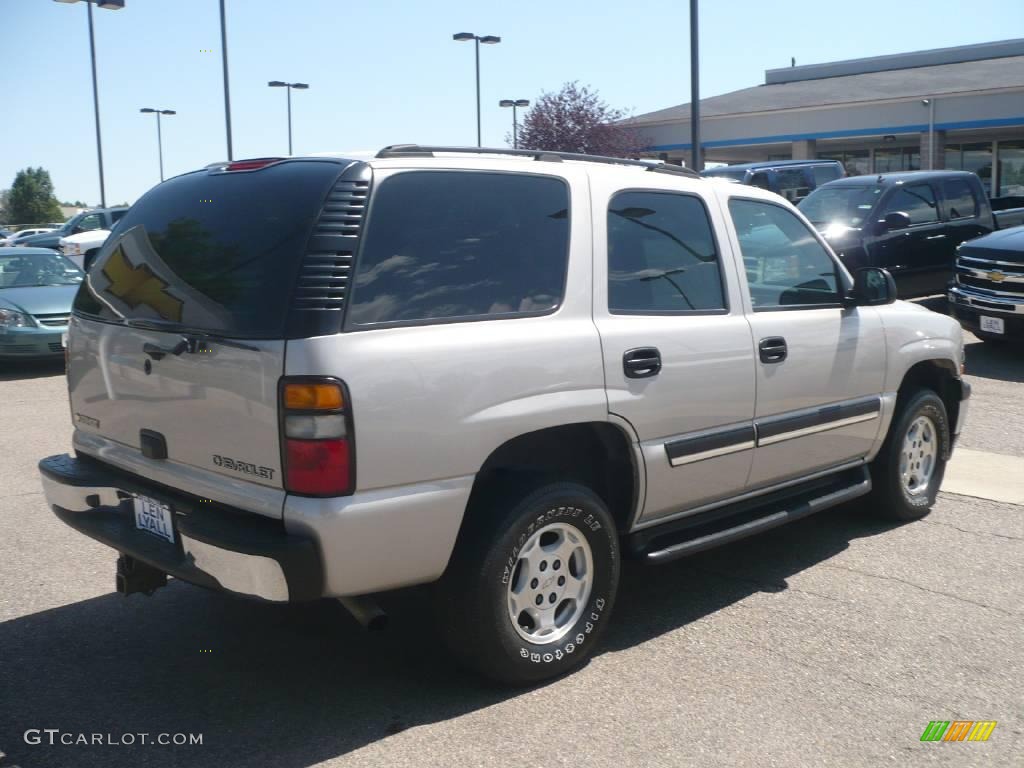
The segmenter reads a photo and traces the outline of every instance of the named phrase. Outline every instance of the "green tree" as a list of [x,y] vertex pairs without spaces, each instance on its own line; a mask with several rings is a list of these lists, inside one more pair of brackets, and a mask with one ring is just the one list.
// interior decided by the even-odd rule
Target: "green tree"
[[6,207],[9,223],[24,224],[37,224],[55,221],[62,219],[59,203],[54,195],[53,184],[48,171],[41,167],[37,168],[29,167],[17,173],[10,190]]

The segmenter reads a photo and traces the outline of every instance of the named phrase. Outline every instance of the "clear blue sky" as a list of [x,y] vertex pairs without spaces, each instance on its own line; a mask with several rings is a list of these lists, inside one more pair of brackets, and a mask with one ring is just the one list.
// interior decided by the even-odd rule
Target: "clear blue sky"
[[[311,90],[292,93],[295,153],[366,150],[400,142],[475,144],[473,45],[450,40],[453,32],[501,35],[502,44],[481,47],[484,144],[502,145],[511,123],[511,111],[497,107],[500,98],[530,98],[574,79],[595,87],[610,104],[638,114],[689,101],[688,0],[521,0],[497,3],[484,0],[227,0],[233,129],[236,158],[287,153],[285,90],[267,88],[267,80],[305,81]],[[155,119],[138,113],[140,107],[177,109],[164,123],[165,168],[168,177],[226,157],[217,0],[127,0],[123,11],[95,9],[101,108],[108,203],[132,201],[158,181]],[[1024,0],[858,0],[702,0],[702,95],[710,96],[763,82],[763,70],[788,65],[792,55],[802,64],[990,41],[1024,35]],[[0,189],[9,186],[18,168],[41,165],[51,171],[59,199],[99,202],[85,3],[66,4],[43,0],[0,0]]]

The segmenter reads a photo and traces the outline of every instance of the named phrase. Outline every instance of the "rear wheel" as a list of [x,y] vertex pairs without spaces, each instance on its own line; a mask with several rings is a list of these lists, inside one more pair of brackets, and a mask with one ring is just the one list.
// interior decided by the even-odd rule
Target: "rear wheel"
[[489,494],[470,510],[472,527],[462,539],[450,565],[437,589],[439,629],[452,653],[471,668],[492,679],[508,684],[528,684],[559,676],[581,663],[592,651],[610,616],[619,575],[618,534],[604,501],[589,489],[574,483],[553,483],[536,487],[520,482],[501,492]]
[[890,430],[878,455],[871,465],[873,486],[872,497],[874,511],[885,519],[912,520],[925,516],[935,502],[944,474],[950,439],[948,419],[943,401],[932,390],[922,389],[899,397]]

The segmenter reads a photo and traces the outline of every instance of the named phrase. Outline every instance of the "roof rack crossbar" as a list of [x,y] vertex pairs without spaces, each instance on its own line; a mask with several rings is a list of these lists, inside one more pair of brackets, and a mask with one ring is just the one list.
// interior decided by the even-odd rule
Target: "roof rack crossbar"
[[435,152],[514,156],[531,158],[537,161],[556,162],[567,160],[642,167],[649,171],[681,175],[693,178],[701,178],[700,174],[691,169],[662,162],[652,163],[646,161],[597,155],[544,150],[534,150],[482,147],[440,146],[425,146],[413,144],[401,144],[384,147],[376,154],[376,158],[419,157],[433,157]]

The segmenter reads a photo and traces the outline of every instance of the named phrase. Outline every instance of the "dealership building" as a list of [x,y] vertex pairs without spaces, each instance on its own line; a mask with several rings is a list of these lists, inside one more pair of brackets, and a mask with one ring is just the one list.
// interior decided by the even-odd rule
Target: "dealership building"
[[[933,168],[964,169],[976,172],[992,194],[1024,194],[1024,38],[966,46],[767,70],[764,84],[701,100],[701,141],[705,163],[732,163],[784,159],[830,158],[842,161],[850,175]],[[650,154],[674,162],[689,162],[691,147],[689,103],[637,116],[629,122],[641,132]]]

